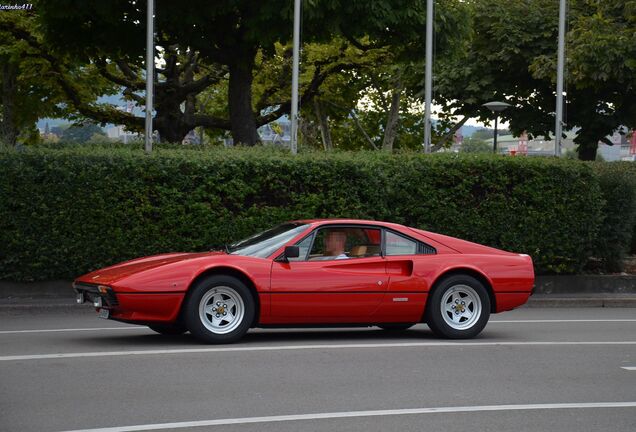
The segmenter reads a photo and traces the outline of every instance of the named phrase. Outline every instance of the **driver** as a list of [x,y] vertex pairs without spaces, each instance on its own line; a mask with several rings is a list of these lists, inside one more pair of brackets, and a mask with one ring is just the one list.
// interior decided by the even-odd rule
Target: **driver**
[[344,253],[347,234],[343,231],[329,231],[325,238],[325,255],[329,257],[335,257],[335,259],[348,259],[349,257]]

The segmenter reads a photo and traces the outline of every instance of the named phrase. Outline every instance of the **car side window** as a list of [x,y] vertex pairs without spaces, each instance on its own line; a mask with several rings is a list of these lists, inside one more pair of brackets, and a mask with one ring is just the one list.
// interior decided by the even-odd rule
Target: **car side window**
[[396,234],[390,231],[386,231],[385,235],[386,251],[386,256],[405,255],[411,255],[417,253],[417,242],[412,240]]
[[320,228],[316,234],[308,259],[309,261],[326,260],[336,260],[380,256],[381,250],[381,233],[379,229],[371,228],[343,227],[327,227],[325,228]]
[[308,255],[309,249],[311,247],[311,243],[314,236],[312,235],[308,235],[308,236],[301,241],[302,242],[296,243],[299,248],[299,257],[295,258],[290,258],[287,260],[292,261],[304,261],[306,260]]

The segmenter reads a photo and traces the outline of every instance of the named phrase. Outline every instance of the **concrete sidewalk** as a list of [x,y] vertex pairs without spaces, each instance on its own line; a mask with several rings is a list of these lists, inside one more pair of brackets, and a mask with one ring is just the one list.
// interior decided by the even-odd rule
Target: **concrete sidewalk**
[[[544,308],[553,307],[565,308],[588,307],[636,307],[636,275],[573,275],[571,276],[537,276],[535,286],[535,293],[528,302],[526,307],[540,307]],[[0,310],[32,308],[42,309],[55,308],[86,308],[86,305],[77,305],[71,281],[58,280],[54,281],[27,283],[19,283],[0,281]]]
[[[574,294],[536,294],[531,296],[527,304],[522,307],[537,308],[583,308],[594,307],[617,308],[636,308],[636,294],[620,294],[604,293],[600,294],[582,293]],[[71,295],[54,297],[50,296],[42,297],[30,297],[26,296],[14,297],[4,297],[0,298],[0,311],[5,310],[40,309],[38,310],[55,309],[80,309],[85,310],[88,305],[77,305],[71,289]]]
[[619,307],[624,308],[636,308],[636,294],[594,293],[572,293],[570,294],[536,294],[532,296],[526,305],[527,307],[554,308],[598,307],[613,308]]

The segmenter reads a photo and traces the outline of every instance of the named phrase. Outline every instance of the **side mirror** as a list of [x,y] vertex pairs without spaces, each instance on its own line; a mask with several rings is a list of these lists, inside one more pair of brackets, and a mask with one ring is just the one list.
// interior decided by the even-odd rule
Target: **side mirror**
[[286,246],[284,252],[284,256],[286,259],[293,258],[297,258],[301,255],[300,254],[299,246],[295,245],[291,246]]

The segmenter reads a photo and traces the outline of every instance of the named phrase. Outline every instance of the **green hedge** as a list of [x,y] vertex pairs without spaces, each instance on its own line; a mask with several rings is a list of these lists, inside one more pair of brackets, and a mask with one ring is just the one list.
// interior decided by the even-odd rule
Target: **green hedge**
[[161,149],[149,156],[137,150],[76,148],[72,149],[29,149],[23,152],[0,151],[0,279],[27,280],[69,278],[90,270],[133,257],[169,251],[200,250],[233,241],[286,219],[326,217],[352,217],[394,221],[534,256],[537,272],[578,272],[589,258],[598,233],[603,201],[597,175],[589,164],[555,159],[478,156],[362,153],[308,154],[293,157],[283,153],[263,150],[224,150],[193,151]]
[[602,211],[600,230],[594,249],[594,256],[600,260],[603,270],[609,272],[618,272],[623,270],[623,260],[626,254],[633,249],[636,238],[636,164],[629,162],[615,162],[611,163],[591,163],[598,176],[601,188],[605,201]]

